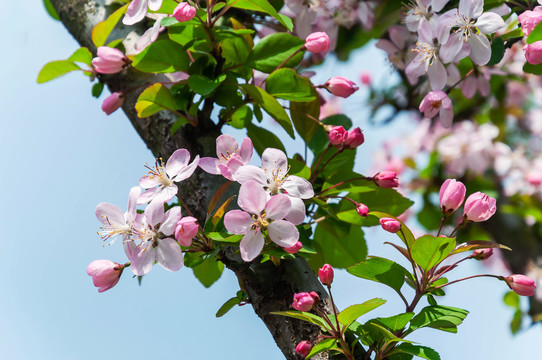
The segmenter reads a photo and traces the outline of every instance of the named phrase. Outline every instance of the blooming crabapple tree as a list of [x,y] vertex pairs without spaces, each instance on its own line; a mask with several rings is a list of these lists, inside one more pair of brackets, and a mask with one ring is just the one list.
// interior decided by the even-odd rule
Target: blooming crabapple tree
[[[416,0],[407,5],[393,1],[208,0],[204,1],[147,0],[118,1],[44,0],[51,15],[61,21],[82,46],[67,59],[46,63],[37,80],[44,83],[72,71],[80,71],[93,82],[92,95],[99,98],[106,84],[112,93],[103,100],[102,109],[107,115],[121,108],[157,160],[129,191],[127,209],[105,202],[95,207],[102,240],[123,246],[126,260],[94,260],[86,268],[99,292],[111,290],[126,271],[141,279],[157,265],[172,272],[190,268],[205,287],[213,284],[227,267],[239,278],[240,290],[216,312],[221,317],[237,305],[251,304],[268,328],[286,358],[407,359],[413,358],[440,359],[437,351],[409,340],[408,335],[422,327],[454,332],[469,312],[438,301],[449,285],[472,278],[491,277],[502,281],[511,289],[504,301],[513,304],[516,295],[533,296],[537,287],[534,280],[522,273],[535,271],[538,252],[519,244],[531,254],[530,268],[509,259],[514,275],[474,274],[466,278],[452,278],[454,269],[467,260],[483,260],[516,246],[502,236],[518,230],[534,243],[540,236],[535,223],[540,217],[537,133],[540,128],[534,119],[535,106],[522,107],[526,89],[535,89],[541,70],[542,12],[533,1],[467,0]],[[373,40],[386,54],[402,80],[390,89],[374,87],[367,73],[360,80],[371,88],[369,102],[376,120],[382,107],[394,109],[387,123],[404,111],[416,118],[418,129],[406,139],[412,142],[406,154],[398,155],[390,144],[369,177],[354,170],[355,153],[363,152],[364,134],[346,115],[328,112],[332,97],[347,98],[359,89],[354,78],[336,76],[319,85],[304,70],[323,61],[329,51],[346,60],[351,51]],[[391,287],[405,305],[396,313],[362,322],[359,318],[387,302],[379,297],[365,298],[342,310],[336,307],[331,291],[335,268],[344,268],[351,275]],[[368,257],[363,228],[376,226],[397,236],[389,254]],[[407,164],[411,169],[411,186],[422,194],[418,222],[425,228],[424,235],[407,224],[408,210],[412,204],[402,175]],[[302,155],[284,147],[282,136],[294,138],[305,149]],[[240,145],[232,136],[221,133],[229,127],[247,130]],[[265,116],[274,120],[282,129],[277,135],[261,124]],[[509,224],[508,218],[522,218],[522,225]],[[521,322],[522,310],[517,305],[515,319]],[[254,150],[261,159],[261,166],[255,165]],[[531,314],[535,314],[536,302],[531,300]],[[420,158],[430,154],[425,165]],[[512,116],[519,126],[508,123]]]

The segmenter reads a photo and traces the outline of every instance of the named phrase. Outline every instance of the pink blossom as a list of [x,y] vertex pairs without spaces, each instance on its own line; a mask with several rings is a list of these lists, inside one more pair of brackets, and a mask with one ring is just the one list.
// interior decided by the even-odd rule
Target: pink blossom
[[525,36],[529,36],[531,32],[542,20],[542,6],[536,6],[533,11],[529,10],[525,11],[518,16],[518,21],[521,25],[521,27]]
[[296,353],[305,358],[310,352],[312,348],[312,346],[310,342],[306,340],[304,340],[297,344],[296,349],[295,348]]
[[109,115],[115,111],[123,105],[125,98],[126,94],[123,92],[114,92],[105,99],[104,100],[102,104],[101,109],[107,114],[105,115]]
[[138,200],[139,205],[155,201],[164,203],[172,199],[177,193],[178,187],[173,183],[182,181],[190,177],[198,166],[199,162],[199,154],[194,158],[193,162],[189,164],[190,154],[187,149],[178,149],[170,156],[164,168],[161,159],[157,159],[153,168],[146,166],[149,170],[148,174],[140,178],[139,183],[141,187],[147,190],[141,194]]
[[344,147],[348,149],[353,149],[359,146],[364,143],[364,137],[363,133],[359,127],[357,127],[353,129],[348,131],[346,138],[344,141]]
[[331,126],[328,135],[329,142],[333,145],[338,147],[342,147],[343,144],[348,135],[348,133],[344,128],[343,126]]
[[295,309],[299,311],[306,312],[311,310],[314,304],[314,299],[309,293],[305,292],[300,292],[302,293],[298,293],[294,294],[294,296],[292,306]]
[[196,218],[189,216],[180,219],[177,224],[175,231],[175,238],[179,243],[181,245],[187,247],[192,244],[192,239],[197,235],[199,228]]
[[393,188],[399,186],[399,182],[397,177],[397,173],[393,171],[384,171],[377,173],[373,178],[373,180],[377,186],[384,188]]
[[430,118],[434,117],[438,111],[439,115],[441,124],[446,128],[450,127],[453,121],[453,106],[451,101],[447,94],[442,91],[438,90],[429,92],[424,98],[420,104],[419,109],[424,115],[425,117]]
[[153,26],[145,31],[145,33],[138,39],[134,45],[134,49],[138,52],[143,51],[147,46],[156,41],[160,33],[165,30],[165,26],[161,26],[161,21],[166,15],[160,15],[156,20]]
[[296,244],[299,238],[299,234],[295,225],[288,221],[282,220],[290,211],[291,205],[290,200],[286,195],[280,194],[272,196],[267,201],[267,195],[265,191],[257,181],[250,180],[242,184],[239,192],[238,205],[245,211],[237,210],[229,211],[224,218],[224,225],[229,232],[236,234],[243,234],[244,236],[241,241],[240,248],[241,258],[245,261],[249,262],[258,256],[263,248],[265,241],[262,231],[267,230],[269,238],[278,245],[284,248],[292,247]]
[[525,52],[525,57],[528,63],[533,65],[537,65],[542,63],[542,41],[537,41],[533,43],[525,45],[523,49]]
[[299,241],[297,241],[293,246],[289,247],[287,247],[283,248],[283,250],[290,254],[295,254],[301,250],[303,246],[303,244]]
[[147,5],[150,10],[154,11],[158,11],[162,5],[163,0],[133,0],[128,7],[127,11],[123,19],[123,23],[126,25],[133,25],[137,23],[145,18],[147,11]]
[[334,278],[334,271],[331,265],[327,264],[325,264],[319,269],[318,273],[319,279],[321,283],[329,287],[332,283]]
[[223,134],[218,137],[216,141],[216,148],[217,158],[205,157],[201,158],[199,165],[202,169],[208,173],[217,175],[221,174],[230,181],[235,181],[234,174],[240,167],[248,164],[252,156],[253,150],[253,144],[249,137],[243,139],[240,149],[237,142],[231,135]]
[[94,286],[99,288],[98,290],[100,293],[110,289],[115,286],[118,282],[122,273],[124,267],[118,263],[107,260],[94,260],[88,265],[87,270],[87,274],[92,277],[93,282]]
[[454,179],[447,179],[442,185],[439,192],[439,197],[442,213],[452,213],[456,211],[462,204],[465,198],[466,190],[465,185],[461,182]]
[[316,53],[327,52],[329,49],[329,39],[328,35],[324,32],[315,32],[307,36],[305,42],[305,47],[309,52]]
[[496,200],[481,192],[476,192],[468,197],[465,203],[464,211],[463,216],[466,221],[479,222],[485,221],[489,219],[496,211]]
[[487,248],[483,249],[478,249],[474,251],[473,252],[473,258],[479,260],[485,260],[492,256],[494,252],[493,248]]
[[122,237],[123,241],[125,241],[132,235],[133,229],[137,214],[137,200],[141,191],[140,187],[137,186],[130,189],[127,210],[124,214],[121,209],[115,205],[103,202],[97,205],[95,211],[95,216],[102,224],[98,233],[104,241],[111,239],[110,244],[114,242],[118,236]]
[[369,209],[367,205],[361,203],[357,203],[359,204],[356,204],[356,210],[359,215],[363,217],[368,217],[368,215]]
[[467,76],[463,82],[460,85],[463,95],[467,98],[472,98],[478,90],[483,97],[487,97],[490,93],[490,76],[488,72],[478,72],[478,73]]
[[336,96],[347,98],[360,88],[353,82],[341,76],[336,76],[338,77],[333,77],[328,80],[323,86],[331,93]]
[[401,228],[401,224],[398,220],[391,218],[382,218],[378,221],[384,230],[389,232],[392,233],[397,233]]
[[409,8],[406,15],[405,20],[408,30],[414,32],[418,32],[421,24],[428,21],[430,19],[436,14],[434,13],[440,12],[449,0],[416,0],[411,2],[408,6]]
[[125,56],[123,52],[115,48],[104,46],[100,46],[97,50],[97,57],[92,59],[92,64],[96,72],[103,74],[112,74],[120,72],[122,69],[130,63],[130,60]]
[[534,280],[524,275],[519,274],[515,274],[507,277],[505,279],[506,282],[511,289],[519,295],[526,296],[533,296],[535,292],[536,286]]
[[196,8],[185,2],[180,2],[174,10],[173,15],[177,21],[182,22],[188,21],[192,19],[196,14]]

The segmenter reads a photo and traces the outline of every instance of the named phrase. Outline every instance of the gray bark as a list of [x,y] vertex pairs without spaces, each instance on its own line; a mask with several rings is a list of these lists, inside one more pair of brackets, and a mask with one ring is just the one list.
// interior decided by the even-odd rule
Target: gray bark
[[[301,258],[291,261],[282,261],[278,267],[269,261],[261,265],[257,259],[251,263],[245,263],[238,257],[224,251],[221,255],[222,262],[237,275],[255,311],[268,328],[286,359],[301,359],[295,352],[295,346],[299,341],[317,338],[321,334],[318,328],[305,322],[269,314],[273,311],[290,310],[294,292],[307,291],[315,291],[320,294],[329,313],[330,308],[326,292],[305,260]],[[122,109],[144,142],[154,155],[166,159],[178,148],[188,149],[193,156],[215,156],[215,141],[221,130],[211,121],[211,108],[198,113],[199,125],[196,129],[189,125],[183,126],[174,136],[170,136],[170,128],[177,118],[172,113],[160,112],[148,118],[138,118],[135,109],[137,99],[145,87],[141,86],[138,90],[128,92]],[[91,32],[94,25],[107,18],[111,10],[104,6],[104,0],[51,0],[63,24],[81,46],[86,47],[95,55],[96,49],[91,40]],[[210,175],[198,169],[194,176],[181,184],[179,195],[201,222],[205,220],[208,203],[223,182],[221,177]],[[143,84],[150,84],[160,81],[160,76],[145,74],[129,68],[122,73],[100,77],[112,91],[132,89]],[[111,40],[125,37],[130,31],[135,30],[141,34],[145,29],[141,26],[124,27],[121,22],[109,38]],[[313,359],[328,359],[327,355],[323,354]]]

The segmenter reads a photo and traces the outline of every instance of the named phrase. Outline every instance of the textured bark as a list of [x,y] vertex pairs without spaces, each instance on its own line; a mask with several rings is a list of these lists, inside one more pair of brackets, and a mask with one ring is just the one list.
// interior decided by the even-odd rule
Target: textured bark
[[[278,267],[269,262],[260,265],[257,260],[249,264],[243,262],[239,257],[227,251],[221,254],[223,262],[237,275],[257,314],[264,322],[287,359],[299,359],[295,352],[295,345],[302,340],[313,339],[320,335],[319,328],[302,321],[268,314],[272,311],[290,310],[294,291],[317,291],[330,311],[326,292],[305,260],[301,258],[291,261],[282,261]],[[215,141],[221,130],[210,120],[212,108],[207,107],[198,115],[199,125],[196,129],[188,124],[181,128],[174,136],[169,135],[171,127],[177,118],[172,113],[160,112],[148,118],[142,119],[138,118],[135,109],[137,99],[145,87],[139,85],[155,83],[164,78],[159,75],[148,75],[129,68],[120,74],[101,76],[101,80],[105,82],[111,91],[139,88],[128,93],[122,109],[142,139],[155,156],[167,159],[177,148],[187,148],[193,156],[215,156]],[[104,0],[50,0],[60,16],[61,21],[81,46],[87,47],[92,53],[96,54],[96,49],[91,40],[91,33],[93,26],[106,18],[112,12],[104,4]],[[223,178],[207,174],[198,169],[194,176],[180,184],[180,196],[200,222],[205,220],[208,203],[223,182]],[[110,37],[111,40],[125,37],[130,31],[135,30],[141,34],[145,29],[137,26],[125,27],[120,23]],[[327,355],[323,354],[312,358],[317,359],[328,359]]]

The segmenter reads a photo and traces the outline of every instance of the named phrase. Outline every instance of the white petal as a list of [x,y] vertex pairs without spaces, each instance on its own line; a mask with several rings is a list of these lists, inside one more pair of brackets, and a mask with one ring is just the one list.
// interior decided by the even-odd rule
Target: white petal
[[123,23],[126,25],[132,25],[142,20],[145,16],[147,12],[147,0],[133,0],[128,7],[126,14],[123,19]]
[[298,225],[302,223],[305,219],[306,214],[306,210],[305,205],[302,199],[294,197],[290,197],[291,206],[290,211],[285,218],[288,221],[294,224],[294,225]]
[[267,148],[262,154],[262,168],[268,177],[273,173],[282,173],[284,176],[288,166],[287,158],[284,152],[278,149],[271,148]]
[[178,205],[169,209],[165,214],[163,222],[158,230],[167,236],[172,235],[175,231],[178,222],[181,218],[181,209]]
[[105,224],[109,224],[113,226],[125,226],[125,220],[124,215],[120,208],[115,205],[108,203],[101,203],[97,205],[95,211],[95,215],[99,221]]
[[481,15],[478,19],[474,26],[478,28],[482,33],[487,34],[492,34],[496,32],[500,29],[506,26],[504,21],[501,16],[491,12],[488,12]]
[[181,249],[177,242],[171,238],[166,238],[158,241],[158,245],[156,248],[156,261],[165,269],[169,271],[177,271],[182,267],[183,263],[183,257]]
[[287,221],[281,220],[276,220],[268,226],[268,230],[269,238],[278,245],[282,247],[290,247],[296,244],[299,238],[299,234],[297,228],[291,223]]
[[211,174],[218,175],[221,173],[218,167],[219,161],[217,158],[205,157],[204,157],[200,159],[199,163],[199,167],[203,169],[206,172]]
[[432,9],[430,9],[434,12],[440,12],[448,2],[450,0],[433,0],[431,6],[432,4]]
[[159,189],[157,188],[151,188],[144,192],[139,195],[137,202],[137,204],[141,205],[142,204],[146,204],[152,201],[156,194],[158,193]]
[[461,38],[460,34],[456,33],[453,33],[445,44],[440,46],[439,52],[439,56],[443,63],[449,63],[459,52],[463,46],[464,42]]
[[139,186],[135,186],[130,189],[127,210],[125,214],[125,218],[127,223],[133,223],[135,219],[135,217],[137,213],[137,201],[141,193],[141,189]]
[[471,48],[470,57],[476,65],[484,65],[488,63],[491,57],[491,49],[489,41],[485,35],[479,34],[472,34],[469,39],[468,42]]
[[446,85],[447,77],[447,73],[441,61],[437,60],[432,63],[433,64],[429,67],[428,74],[430,83],[432,90],[440,90]]
[[249,262],[258,256],[263,248],[264,244],[264,239],[262,233],[258,230],[249,230],[245,235],[241,241],[240,246],[240,252],[241,256],[244,261]]
[[154,11],[158,11],[162,5],[163,0],[148,0],[148,6],[150,10]]
[[217,157],[220,159],[228,159],[232,154],[236,154],[238,151],[238,144],[234,137],[230,135],[226,134],[222,134],[217,138],[216,143],[216,147]]
[[139,179],[139,184],[143,189],[147,189],[152,188],[156,186],[161,184],[157,179],[155,176],[151,176],[145,175]]
[[177,176],[180,171],[188,165],[190,158],[190,153],[185,149],[178,149],[171,155],[166,164],[165,168],[167,175],[171,178]]
[[243,184],[248,181],[252,180],[258,182],[262,186],[267,186],[267,182],[268,178],[264,171],[260,168],[252,165],[246,165],[239,168],[234,174],[234,179],[241,184]]
[[288,196],[282,194],[278,194],[271,197],[265,206],[266,214],[266,218],[273,220],[278,220],[282,219],[290,212],[291,204],[290,200]]
[[294,197],[298,197],[304,199],[308,199],[314,197],[314,191],[311,183],[307,180],[303,178],[297,176],[291,175],[285,181],[281,187],[290,195]]
[[164,218],[164,206],[162,202],[158,201],[151,201],[144,211],[144,214],[146,223],[153,227],[162,222]]
[[410,77],[414,77],[417,78],[425,74],[426,70],[425,68],[426,64],[426,62],[424,58],[421,54],[417,54],[413,59],[407,66],[405,69],[405,73]]
[[181,169],[177,176],[173,179],[173,181],[178,182],[182,181],[190,177],[194,172],[198,166],[199,164],[199,155],[197,155],[194,159],[192,163],[191,163],[187,166]]

